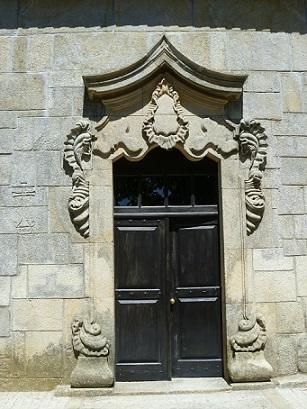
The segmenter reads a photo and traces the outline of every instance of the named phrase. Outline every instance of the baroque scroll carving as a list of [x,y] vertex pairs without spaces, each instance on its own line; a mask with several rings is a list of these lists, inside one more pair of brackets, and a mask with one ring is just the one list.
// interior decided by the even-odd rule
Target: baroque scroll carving
[[67,136],[64,149],[64,158],[66,162],[72,170],[72,193],[68,201],[68,206],[72,221],[76,229],[83,237],[87,238],[89,235],[89,183],[86,181],[82,165],[82,159],[90,159],[92,151],[92,142],[94,138],[90,131],[90,126],[89,122],[82,120],[77,123],[76,125]]
[[261,316],[258,316],[252,319],[242,319],[239,323],[238,327],[239,331],[230,339],[230,343],[232,348],[235,352],[253,352],[263,350],[265,346],[266,342],[266,329],[265,324]]
[[238,331],[234,336],[230,338],[230,344],[233,352],[233,356],[229,363],[229,373],[232,381],[236,382],[269,381],[273,372],[272,368],[265,358],[264,351],[267,337],[266,336],[266,327],[263,318],[259,315],[253,318],[246,318],[240,321]]
[[[143,123],[143,135],[149,145],[156,143],[162,148],[167,149],[171,149],[178,143],[184,144],[185,141],[189,134],[189,123],[184,117],[183,112],[178,93],[173,89],[172,85],[163,78],[153,92],[147,117]],[[159,115],[159,109],[163,110],[163,113],[167,112],[173,116]]]
[[265,130],[257,120],[247,120],[241,119],[239,126],[235,125],[236,131],[236,137],[239,143],[241,158],[248,158],[252,161],[249,169],[248,178],[245,182],[246,221],[247,234],[250,235],[257,229],[262,219],[265,207],[265,198],[262,189],[262,179],[266,164],[267,146]]
[[110,352],[110,344],[106,337],[102,334],[100,325],[93,320],[87,320],[75,319],[72,323],[71,327],[72,331],[72,342],[74,351],[77,358],[77,364],[71,375],[71,386],[80,388],[85,387],[91,388],[108,387],[112,385],[114,381],[112,373],[108,365],[107,358]]
[[100,325],[94,321],[84,320],[75,319],[72,323],[72,342],[75,353],[78,355],[80,354],[89,357],[95,357],[108,356],[110,351],[110,344],[106,337],[102,335]]

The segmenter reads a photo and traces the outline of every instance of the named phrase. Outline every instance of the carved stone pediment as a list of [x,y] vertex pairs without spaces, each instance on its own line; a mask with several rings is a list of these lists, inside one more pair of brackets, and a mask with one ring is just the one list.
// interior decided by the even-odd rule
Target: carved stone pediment
[[[165,36],[139,61],[121,70],[107,74],[83,77],[89,100],[102,104],[104,113],[102,119],[93,126],[93,154],[111,160],[124,156],[136,160],[145,156],[148,151],[157,146],[166,149],[178,148],[193,160],[200,159],[212,151],[226,158],[230,155],[240,152],[240,158],[249,158],[251,162],[248,178],[245,183],[247,234],[253,233],[262,219],[265,204],[261,184],[262,173],[265,167],[266,143],[266,136],[259,122],[242,120],[237,124],[230,122],[227,114],[230,104],[240,101],[246,76],[213,72],[189,60],[172,45]],[[65,158],[71,167],[67,147],[73,147],[75,162],[79,165],[73,169],[73,193],[69,206],[73,221],[76,227],[84,237],[88,237],[88,185],[84,178],[81,165],[78,161],[77,138],[71,135],[65,149]]]

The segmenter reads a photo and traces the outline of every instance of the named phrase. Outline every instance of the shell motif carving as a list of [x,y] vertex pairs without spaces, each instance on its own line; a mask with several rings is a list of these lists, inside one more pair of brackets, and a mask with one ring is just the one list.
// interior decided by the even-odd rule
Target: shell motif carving
[[265,198],[262,189],[262,178],[266,163],[267,147],[265,130],[257,120],[241,120],[238,137],[240,152],[243,157],[247,157],[251,160],[251,164],[249,170],[248,178],[245,182],[246,221],[247,233],[249,235],[253,233],[257,228],[262,219],[265,207]]
[[89,122],[83,120],[78,122],[67,136],[64,149],[64,158],[66,162],[72,170],[72,193],[68,201],[68,206],[72,221],[76,229],[83,237],[87,238],[89,235],[89,184],[84,175],[82,164],[82,159],[90,159],[92,151],[92,142],[94,138],[90,131],[90,126]]
[[89,321],[87,320],[83,320],[75,319],[72,323],[71,327],[72,329],[72,342],[74,351],[77,355],[81,354],[87,357],[105,357],[109,355],[110,349],[110,344],[106,337],[102,335],[100,325],[93,320]]
[[171,149],[178,143],[184,144],[185,141],[189,134],[189,123],[184,117],[183,112],[178,93],[173,88],[171,84],[164,79],[162,79],[154,91],[150,102],[149,111],[147,117],[143,123],[143,135],[149,145],[156,144],[165,149]]
[[266,342],[266,329],[264,321],[262,317],[259,315],[252,319],[243,319],[239,322],[238,331],[230,340],[231,348],[236,352],[254,352],[264,350]]

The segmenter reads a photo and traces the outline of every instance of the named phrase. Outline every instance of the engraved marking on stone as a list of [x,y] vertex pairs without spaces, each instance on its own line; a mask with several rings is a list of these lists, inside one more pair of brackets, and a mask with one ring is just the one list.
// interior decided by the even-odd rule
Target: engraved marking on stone
[[36,190],[34,186],[29,186],[28,187],[27,182],[21,182],[20,185],[14,186],[12,189],[12,196],[15,197],[31,197],[36,196]]
[[24,233],[32,232],[34,227],[35,227],[35,220],[30,219],[22,218],[20,222],[18,223],[16,227],[17,231]]

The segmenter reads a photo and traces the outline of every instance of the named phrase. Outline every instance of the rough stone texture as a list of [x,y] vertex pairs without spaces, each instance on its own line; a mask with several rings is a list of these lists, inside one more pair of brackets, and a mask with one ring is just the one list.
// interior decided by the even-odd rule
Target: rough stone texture
[[13,330],[34,331],[48,331],[53,330],[62,331],[62,316],[63,300],[20,300],[12,300],[12,314],[13,318],[12,323]]
[[253,260],[253,265],[255,270],[293,270],[293,259],[290,257],[283,257],[283,249],[255,249],[253,252],[254,257]]
[[295,275],[293,272],[287,271],[261,272],[259,271],[254,273],[254,296],[256,302],[269,302],[292,301],[296,301],[296,290]]
[[10,334],[10,315],[9,308],[7,307],[0,307],[0,336],[3,337],[8,337]]
[[28,280],[29,298],[68,298],[83,297],[83,267],[79,265],[34,265],[28,267]]
[[8,235],[4,234],[0,236],[1,241],[0,242],[1,249],[0,254],[0,275],[13,275],[17,274],[17,235]]
[[[242,163],[237,154],[225,159],[221,156],[214,156],[220,162],[223,253],[221,268],[226,302],[225,324],[227,336],[236,332],[238,323],[242,316],[242,277],[245,266],[248,303],[256,302],[252,308],[263,314],[267,325],[267,341],[265,355],[276,375],[306,371],[306,311],[307,239],[306,235],[307,193],[307,113],[306,6],[302,0],[295,0],[289,3],[272,0],[264,4],[250,0],[230,0],[226,6],[223,0],[194,1],[182,0],[176,5],[163,1],[72,0],[66,1],[12,0],[0,2],[0,230],[0,349],[10,353],[0,373],[1,383],[9,375],[20,386],[27,379],[36,384],[68,382],[75,362],[70,339],[70,323],[79,313],[87,315],[94,308],[103,318],[103,330],[114,346],[114,307],[112,162],[95,156],[85,167],[86,178],[90,183],[90,221],[92,229],[89,239],[85,240],[76,233],[69,217],[67,202],[71,188],[71,178],[63,168],[63,143],[72,126],[82,117],[94,122],[101,119],[102,111],[98,104],[90,103],[85,95],[82,76],[103,74],[121,69],[143,57],[165,33],[174,46],[185,56],[209,69],[236,74],[249,74],[244,86],[243,103],[233,104],[226,110],[232,120],[238,122],[244,115],[259,118],[268,135],[267,170],[262,174],[266,205],[262,222],[254,234],[245,239],[246,251],[242,251],[242,231],[245,222],[240,209],[240,200],[244,204],[241,188],[248,173],[249,161]],[[143,97],[146,102],[157,84],[153,82],[151,91],[142,95],[132,116],[128,109],[112,124],[114,131],[110,140],[102,137],[103,143],[115,142],[127,128],[128,115],[136,147],[143,143],[138,116],[143,114]],[[187,93],[183,112],[190,116],[191,129],[201,132],[196,116],[223,115],[222,109],[208,105],[197,111],[189,106]],[[110,350],[110,364],[114,363],[114,351]]]
[[301,304],[297,302],[290,302],[288,303],[278,303],[276,306],[276,320],[277,326],[276,331],[279,333],[283,333],[287,334],[304,332],[305,327],[304,322],[303,309]]
[[0,91],[2,96],[0,103],[0,110],[26,110],[45,109],[45,80],[43,76],[39,74],[34,75],[30,74],[17,73],[15,74],[0,74]]
[[68,234],[29,234],[20,237],[18,243],[19,262],[25,264],[57,264],[82,263],[83,259],[83,254],[75,246],[76,252],[73,247],[69,242]]
[[11,278],[7,276],[3,276],[1,277],[0,278],[0,306],[8,306],[10,303],[10,296],[11,290],[10,292],[11,286]]
[[50,332],[33,332],[29,331],[26,333],[25,346],[25,355],[27,360],[26,367],[26,374],[30,377],[52,377],[59,378],[63,368],[62,331],[58,332],[54,331]]

